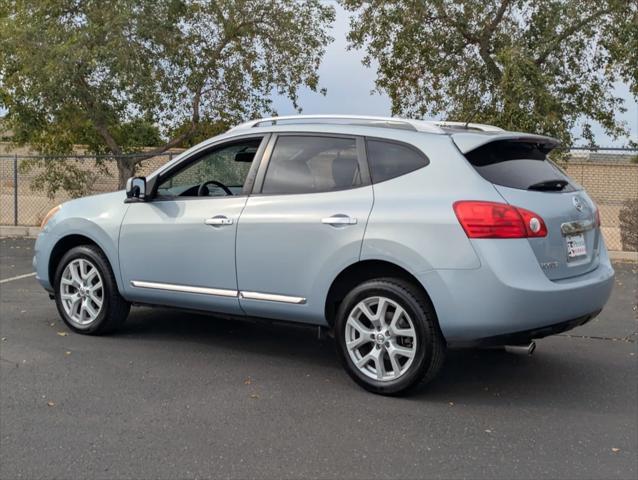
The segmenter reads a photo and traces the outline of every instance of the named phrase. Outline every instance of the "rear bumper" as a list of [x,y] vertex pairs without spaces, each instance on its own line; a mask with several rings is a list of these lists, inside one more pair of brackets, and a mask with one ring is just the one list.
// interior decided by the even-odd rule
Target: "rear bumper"
[[524,345],[529,343],[530,341],[565,332],[577,327],[585,324],[597,316],[601,311],[597,311],[585,316],[551,325],[507,334],[500,335],[468,341],[453,342],[447,345],[456,348],[479,347],[487,347],[509,345]]
[[481,267],[474,270],[439,270],[426,273],[420,279],[432,298],[443,334],[449,345],[496,344],[514,344],[568,330],[593,318],[604,306],[610,296],[614,280],[614,272],[603,243],[601,247],[598,267],[591,272],[567,279],[555,281],[549,280],[540,267],[527,240],[517,240],[477,242],[474,246],[481,261]]

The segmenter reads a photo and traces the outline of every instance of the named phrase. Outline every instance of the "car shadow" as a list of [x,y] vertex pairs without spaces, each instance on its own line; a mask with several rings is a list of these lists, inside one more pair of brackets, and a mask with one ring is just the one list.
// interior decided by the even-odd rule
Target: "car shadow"
[[[545,344],[541,340],[539,350],[532,356],[517,355],[494,349],[449,350],[444,366],[437,379],[400,400],[432,403],[486,405],[502,406],[514,402],[517,407],[537,405],[541,402],[586,411],[588,405],[603,404],[623,410],[627,406],[620,400],[610,399],[604,384],[617,382],[619,373],[613,366],[584,352],[572,342],[579,341],[566,337],[555,337]],[[117,339],[169,342],[180,342],[241,353],[247,361],[259,362],[267,357],[287,358],[313,369],[322,369],[325,376],[335,377],[331,388],[339,388],[346,392],[360,389],[343,373],[335,352],[334,340],[330,338],[318,339],[316,328],[280,322],[270,323],[227,319],[170,309],[135,308]]]
[[341,369],[331,340],[324,338],[319,341],[316,327],[291,323],[232,319],[167,308],[134,308],[122,329],[116,333],[118,339],[122,339],[169,342],[185,342],[217,349],[231,350],[240,353],[245,357],[249,355],[272,357],[294,357],[294,361],[337,370]]

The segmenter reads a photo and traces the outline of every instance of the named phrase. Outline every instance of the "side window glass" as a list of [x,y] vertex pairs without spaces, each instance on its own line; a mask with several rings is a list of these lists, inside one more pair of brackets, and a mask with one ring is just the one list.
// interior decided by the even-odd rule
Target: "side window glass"
[[367,157],[373,183],[377,183],[400,176],[426,166],[429,162],[428,158],[422,153],[415,148],[402,144],[388,141],[367,139],[366,144]]
[[262,193],[271,194],[286,194],[323,192],[351,188],[361,185],[361,173],[359,167],[355,138],[346,138],[315,136],[291,136],[278,137],[272,153],[264,181]]
[[241,194],[249,171],[262,139],[258,138],[233,143],[204,153],[202,157],[162,181],[158,188],[158,195],[166,197],[210,197],[234,195]]

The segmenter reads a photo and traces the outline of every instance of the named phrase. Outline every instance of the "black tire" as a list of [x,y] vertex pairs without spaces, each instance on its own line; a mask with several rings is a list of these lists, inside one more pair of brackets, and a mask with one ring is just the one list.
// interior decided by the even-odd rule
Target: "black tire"
[[[75,332],[88,335],[100,335],[109,333],[114,331],[124,323],[130,311],[130,304],[119,293],[112,269],[107,258],[98,247],[91,245],[80,245],[69,250],[62,258],[57,267],[54,279],[55,299],[58,312],[67,326]],[[70,318],[62,304],[61,295],[61,283],[63,273],[67,265],[77,259],[85,259],[91,262],[98,271],[102,280],[103,296],[102,305],[96,318],[89,324],[85,326],[79,326]]]
[[[379,278],[362,283],[349,292],[342,302],[338,310],[335,323],[336,346],[339,357],[348,374],[362,387],[374,393],[385,395],[398,395],[407,393],[418,386],[427,384],[436,377],[444,362],[446,348],[444,340],[439,328],[434,309],[427,297],[410,283],[398,278]],[[401,306],[413,321],[416,338],[416,351],[411,365],[397,379],[380,381],[369,377],[354,364],[346,346],[346,324],[351,311],[364,299],[377,296],[387,297]]]

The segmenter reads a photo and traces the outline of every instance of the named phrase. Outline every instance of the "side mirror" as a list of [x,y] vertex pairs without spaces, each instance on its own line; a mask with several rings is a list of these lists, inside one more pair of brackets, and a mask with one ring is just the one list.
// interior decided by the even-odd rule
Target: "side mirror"
[[126,187],[126,193],[127,199],[136,199],[139,201],[144,201],[146,194],[146,177],[132,177],[127,180]]

